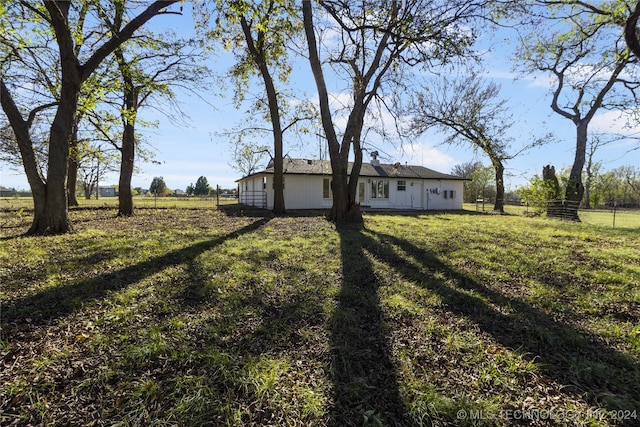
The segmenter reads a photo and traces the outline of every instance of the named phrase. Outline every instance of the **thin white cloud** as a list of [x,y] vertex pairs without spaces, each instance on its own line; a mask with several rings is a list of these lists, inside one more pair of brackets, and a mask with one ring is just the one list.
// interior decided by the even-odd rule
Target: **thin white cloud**
[[527,87],[532,88],[541,88],[548,89],[556,87],[557,83],[557,79],[553,76],[549,74],[536,73],[520,79],[521,80],[528,82]]
[[461,163],[444,152],[439,150],[430,143],[415,143],[408,146],[404,146],[402,150],[398,150],[398,155],[409,164],[422,166],[442,172],[447,173],[457,164]]
[[516,73],[505,71],[494,69],[492,69],[482,76],[491,79],[498,79],[509,80],[514,81],[521,77]]
[[592,132],[603,133],[613,133],[628,136],[635,135],[637,136],[640,131],[640,126],[632,124],[634,119],[631,112],[608,111],[597,115],[593,118],[590,124],[590,129]]

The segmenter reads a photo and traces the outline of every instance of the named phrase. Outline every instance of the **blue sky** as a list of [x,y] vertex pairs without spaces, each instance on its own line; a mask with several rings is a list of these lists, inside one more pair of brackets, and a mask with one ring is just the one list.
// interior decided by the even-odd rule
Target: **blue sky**
[[[230,166],[233,148],[223,137],[216,135],[243,123],[251,123],[252,119],[234,108],[229,92],[225,98],[219,96],[220,90],[213,86],[210,91],[201,94],[209,104],[190,93],[178,93],[182,109],[190,118],[186,126],[177,126],[164,117],[142,112],[143,117],[158,120],[159,128],[146,131],[146,138],[151,144],[156,154],[154,163],[137,163],[140,170],[133,178],[133,187],[148,188],[154,176],[162,176],[170,188],[183,190],[201,175],[206,176],[210,185],[233,189],[240,174]],[[528,151],[506,163],[506,190],[514,190],[535,174],[540,174],[544,165],[552,164],[558,169],[569,167],[574,162],[575,128],[571,122],[552,112],[550,106],[549,77],[544,75],[517,76],[511,72],[512,64],[508,61],[511,49],[491,41],[508,38],[510,34],[500,34],[490,39],[485,39],[484,44],[493,44],[498,47],[487,53],[488,75],[502,86],[502,94],[512,108],[515,120],[524,120],[509,132],[516,140],[525,142],[550,132],[555,135],[555,142]],[[422,136],[401,148],[390,144],[380,146],[387,155],[382,162],[398,162],[424,166],[443,172],[450,172],[455,164],[478,160],[489,166],[488,159],[481,153],[476,153],[469,147],[453,147],[441,145],[444,135],[431,133]],[[639,143],[631,141],[620,141],[604,147],[596,154],[596,161],[603,161],[603,169],[607,170],[623,165],[640,165],[640,150],[628,151]],[[155,30],[164,30],[170,26],[177,31],[192,33],[194,23],[186,2],[185,14],[156,17],[151,24]],[[298,88],[312,98],[316,94],[309,66],[304,60],[296,64],[292,80]],[[595,117],[590,127],[591,132],[622,131],[630,134],[633,130],[622,129],[622,123],[615,120],[617,113],[602,113]],[[28,189],[27,180],[23,173],[12,170],[5,164],[0,164],[0,186]],[[293,148],[285,142],[285,152],[292,157],[319,158],[319,138],[310,137],[305,146]],[[212,59],[210,66],[219,71],[225,70],[231,62],[231,56],[222,54]],[[110,173],[101,181],[101,185],[118,184],[118,173]],[[271,145],[270,136],[266,135],[263,144]],[[260,93],[261,87],[252,88],[253,93]],[[344,87],[342,83],[336,81],[334,87]]]

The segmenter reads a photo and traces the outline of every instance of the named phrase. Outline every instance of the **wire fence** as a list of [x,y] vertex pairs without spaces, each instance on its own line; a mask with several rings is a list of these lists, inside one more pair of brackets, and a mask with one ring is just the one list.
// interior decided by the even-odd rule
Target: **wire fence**
[[[539,203],[537,206],[523,205],[505,205],[505,212],[509,214],[528,216],[542,216],[550,218],[554,218],[561,221],[575,221],[574,213],[576,214],[579,221],[586,224],[614,228],[636,228],[640,229],[640,209],[621,208],[614,206],[608,208],[588,209],[577,208],[561,201],[555,201],[546,207]],[[491,204],[488,209],[492,208]]]
[[636,228],[640,229],[640,210],[633,210],[627,209],[613,208],[610,210],[583,210],[579,211],[581,221],[590,224],[604,226],[610,226],[614,228]]
[[[616,228],[640,229],[640,209],[621,208],[614,206],[604,209],[577,209],[577,216],[581,223],[605,227]],[[231,197],[161,197],[135,196],[134,203],[135,208],[181,208],[194,209],[198,208],[211,209],[216,209],[221,205],[238,204],[238,199]],[[523,204],[506,204],[505,213],[512,215],[550,217],[545,207],[539,204],[535,206]],[[7,197],[0,199],[0,211],[13,211],[34,209],[31,197]],[[78,200],[81,208],[117,208],[118,197],[103,197],[98,200],[94,199],[88,200],[83,198]],[[465,203],[465,210],[491,212],[494,204],[487,203]],[[554,218],[561,221],[569,221],[574,219],[557,213]]]

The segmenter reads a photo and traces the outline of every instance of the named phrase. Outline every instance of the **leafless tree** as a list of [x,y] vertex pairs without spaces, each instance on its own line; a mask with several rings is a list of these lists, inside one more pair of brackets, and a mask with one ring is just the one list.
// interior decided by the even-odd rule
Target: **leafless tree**
[[474,72],[458,79],[443,78],[436,80],[418,94],[409,109],[409,113],[412,117],[412,130],[419,134],[433,128],[440,130],[447,135],[444,144],[467,144],[482,151],[488,157],[495,172],[496,194],[494,211],[504,212],[504,179],[505,161],[512,159],[526,149],[540,142],[540,139],[527,144],[523,144],[517,149],[512,148],[513,139],[504,135],[515,123],[506,100],[500,98],[500,88],[496,83],[484,80]]

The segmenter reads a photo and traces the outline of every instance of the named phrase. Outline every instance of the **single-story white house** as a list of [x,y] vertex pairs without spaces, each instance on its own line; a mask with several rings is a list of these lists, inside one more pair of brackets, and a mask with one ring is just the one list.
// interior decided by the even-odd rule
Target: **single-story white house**
[[[391,164],[380,164],[375,158],[369,163],[363,163],[358,182],[358,201],[362,207],[374,209],[421,210],[462,210],[464,178],[439,172],[420,166],[403,165],[399,163]],[[284,193],[286,209],[326,209],[332,207],[331,178],[331,166],[329,160],[313,160],[284,158]],[[273,181],[274,169],[271,161],[265,170],[248,175],[238,180],[239,203],[272,210],[274,197]],[[350,172],[353,164],[349,163],[348,172]]]

